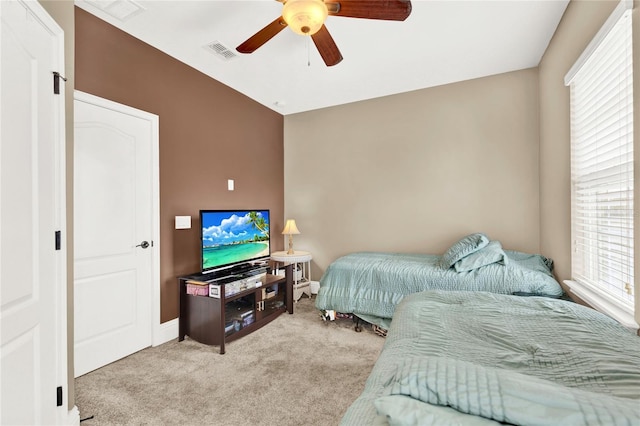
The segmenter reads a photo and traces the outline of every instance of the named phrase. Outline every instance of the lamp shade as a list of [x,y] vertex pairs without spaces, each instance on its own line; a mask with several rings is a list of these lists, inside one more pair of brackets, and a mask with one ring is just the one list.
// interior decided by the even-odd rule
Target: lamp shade
[[319,31],[328,16],[328,10],[323,0],[287,0],[283,7],[282,16],[289,27],[296,33],[302,35],[312,35]]
[[282,232],[283,236],[284,235],[301,234],[297,227],[294,219],[288,219],[285,226],[284,230]]

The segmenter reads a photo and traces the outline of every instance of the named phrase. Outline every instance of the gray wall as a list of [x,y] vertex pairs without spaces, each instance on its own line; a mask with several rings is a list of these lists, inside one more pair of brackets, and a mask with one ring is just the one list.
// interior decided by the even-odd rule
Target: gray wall
[[618,1],[571,1],[539,65],[540,87],[540,162],[541,250],[555,260],[557,277],[562,280],[570,278],[571,272],[570,175],[570,135],[569,88],[564,86],[564,77],[574,63],[617,5]]
[[[569,88],[564,86],[564,76],[584,50],[618,4],[618,1],[580,1],[572,0],[569,5],[539,65],[540,105],[540,209],[541,251],[555,260],[557,277],[561,280],[569,279],[571,275],[570,180],[570,135]],[[640,165],[640,94],[637,83],[640,79],[640,19],[637,0],[634,4],[633,21],[634,53],[634,83],[635,142],[635,163]],[[635,232],[635,240],[640,241],[640,227],[636,221]],[[640,306],[640,294],[636,279],[636,307]],[[640,270],[640,257],[636,255],[635,270]],[[635,166],[636,181],[640,180],[640,167]],[[640,309],[636,308],[635,315],[636,321],[640,323]],[[636,185],[636,200],[640,199],[640,188]]]
[[539,242],[538,69],[529,69],[304,113],[285,116],[285,212],[287,218],[295,218],[302,235],[295,237],[295,247],[313,253],[313,278],[317,280],[330,262],[347,253],[359,250],[432,253],[440,254],[453,242],[468,233],[479,231],[501,241],[506,248],[532,252],[539,252]]

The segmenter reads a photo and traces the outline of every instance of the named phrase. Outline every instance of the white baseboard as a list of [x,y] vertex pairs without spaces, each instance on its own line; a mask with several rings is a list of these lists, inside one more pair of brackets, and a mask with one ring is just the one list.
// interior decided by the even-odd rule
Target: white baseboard
[[68,411],[67,420],[66,424],[70,426],[79,426],[80,424],[80,416],[79,409],[74,405],[72,409]]
[[177,339],[179,334],[179,319],[177,318],[160,324],[155,327],[154,334],[152,341],[152,346],[158,346],[174,339]]

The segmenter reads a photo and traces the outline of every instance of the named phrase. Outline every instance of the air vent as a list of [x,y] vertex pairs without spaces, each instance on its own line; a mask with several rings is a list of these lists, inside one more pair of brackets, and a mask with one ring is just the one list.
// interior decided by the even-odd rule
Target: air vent
[[221,59],[225,61],[228,61],[237,57],[238,56],[234,52],[219,41],[215,41],[208,44],[204,47],[212,52]]
[[141,12],[145,10],[141,5],[131,0],[111,0],[107,1],[101,0],[86,0],[86,2],[122,21],[125,21]]

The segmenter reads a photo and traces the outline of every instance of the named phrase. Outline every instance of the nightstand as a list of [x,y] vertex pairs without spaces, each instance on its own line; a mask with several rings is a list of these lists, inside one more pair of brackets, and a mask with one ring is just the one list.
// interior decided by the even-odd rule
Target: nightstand
[[[302,295],[305,294],[311,299],[311,289],[310,285],[311,281],[310,274],[310,262],[312,258],[311,252],[295,250],[293,254],[289,254],[285,251],[279,251],[271,254],[271,260],[277,263],[276,268],[277,269],[281,266],[279,265],[285,266],[289,264],[294,264],[293,271],[293,300],[297,302]],[[300,265],[300,271],[298,271],[298,265]]]

